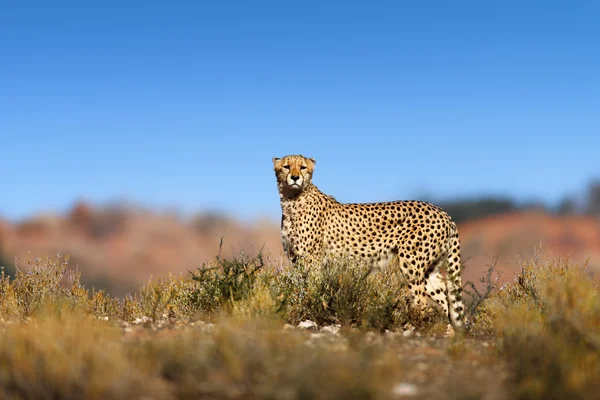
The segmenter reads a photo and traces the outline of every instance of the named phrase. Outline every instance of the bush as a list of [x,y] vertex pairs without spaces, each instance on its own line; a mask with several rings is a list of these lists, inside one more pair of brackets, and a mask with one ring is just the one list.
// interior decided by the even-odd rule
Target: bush
[[213,264],[203,265],[197,269],[197,273],[191,273],[191,279],[197,284],[191,295],[191,301],[194,307],[205,315],[211,316],[223,311],[231,311],[233,304],[248,299],[252,294],[260,272],[264,265],[261,253],[254,258],[249,258],[242,254],[232,260],[223,259],[218,255]]
[[348,261],[344,260],[339,262],[328,262],[323,269],[310,268],[301,264],[296,268],[285,269],[275,277],[273,286],[274,294],[278,301],[278,307],[284,318],[294,324],[307,318],[320,324],[335,324],[339,323],[344,325],[361,323],[367,307],[367,299],[372,292],[369,279],[373,270],[361,265],[349,265]]
[[420,316],[410,308],[411,296],[403,279],[397,269],[389,268],[382,270],[374,269],[350,259],[337,259],[324,264],[322,268],[311,268],[301,264],[294,268],[285,269],[274,276],[272,286],[273,296],[277,302],[279,312],[284,319],[294,324],[306,319],[322,324],[338,324],[367,329],[383,330],[396,328],[408,322],[423,328],[440,319],[441,313],[429,313],[429,320],[419,320]]
[[[79,274],[74,270],[67,276],[68,256],[62,259],[59,255],[55,260],[48,257],[36,259],[28,262],[28,272],[17,268],[12,283],[8,277],[4,278],[5,288],[3,292],[2,301],[4,307],[7,312],[25,318],[29,317],[36,313],[47,303],[53,300],[70,300],[73,306],[81,305],[82,299],[86,294],[79,283]],[[62,285],[66,281],[67,285]]]
[[112,298],[102,290],[89,292],[80,282],[81,274],[78,270],[72,270],[68,268],[69,256],[58,256],[56,258],[46,257],[29,260],[27,271],[17,268],[13,279],[0,272],[0,317],[8,318],[28,319],[39,314],[54,304],[75,309],[79,309],[99,317],[122,317],[128,302],[121,303],[120,299]]

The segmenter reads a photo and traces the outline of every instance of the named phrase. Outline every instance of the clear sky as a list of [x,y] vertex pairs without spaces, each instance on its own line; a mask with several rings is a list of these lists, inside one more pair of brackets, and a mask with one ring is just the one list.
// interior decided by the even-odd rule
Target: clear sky
[[159,208],[175,206],[186,212],[219,209],[246,218],[261,215],[277,218],[280,210],[270,158],[298,152],[317,159],[314,181],[321,189],[345,202],[417,198],[426,194],[445,198],[488,193],[555,202],[565,193],[581,191],[591,177],[600,175],[600,2],[596,1],[186,1],[92,1],[2,1],[0,16],[0,216],[18,218],[44,210],[64,211],[79,197],[98,203],[119,199]]

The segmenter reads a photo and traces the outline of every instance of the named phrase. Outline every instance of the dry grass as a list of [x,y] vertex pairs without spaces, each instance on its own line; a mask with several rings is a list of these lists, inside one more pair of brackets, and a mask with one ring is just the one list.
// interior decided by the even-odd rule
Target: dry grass
[[[13,280],[0,275],[0,398],[39,399],[151,398],[155,399],[194,398],[227,399],[393,399],[407,393],[413,398],[492,399],[593,399],[600,390],[600,291],[583,268],[566,262],[530,261],[513,283],[498,289],[490,278],[471,292],[469,303],[469,331],[452,339],[439,338],[446,322],[438,311],[419,319],[408,306],[409,297],[399,276],[393,271],[377,271],[341,260],[319,270],[301,267],[277,269],[265,264],[261,257],[240,257],[230,260],[217,258],[189,276],[169,276],[146,283],[139,292],[120,299],[81,286],[78,273],[68,269],[68,258],[47,258],[31,261],[26,272],[18,269]],[[307,319],[322,325],[339,325],[339,333],[312,332],[284,327]],[[401,328],[407,321],[418,327],[419,337],[404,335]]]
[[163,382],[152,380],[133,367],[132,361],[123,350],[122,336],[119,331],[84,313],[74,310],[69,306],[64,306],[54,303],[44,307],[37,317],[27,323],[17,323],[6,326],[1,334],[0,355],[0,398],[35,399],[129,399],[154,393],[165,393],[166,387]]
[[531,263],[525,266],[513,285],[508,286],[486,302],[497,336],[501,355],[508,363],[512,371],[513,392],[516,397],[526,399],[595,399],[600,391],[600,294],[598,286],[586,273],[585,268],[560,261],[546,264]]

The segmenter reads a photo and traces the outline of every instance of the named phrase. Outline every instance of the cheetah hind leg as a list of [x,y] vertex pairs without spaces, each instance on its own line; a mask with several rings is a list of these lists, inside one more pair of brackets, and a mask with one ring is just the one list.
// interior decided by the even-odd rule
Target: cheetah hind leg
[[[417,276],[416,278],[409,281],[409,286],[411,294],[410,307],[412,309],[411,314],[419,320],[425,320],[432,311],[432,307],[428,304],[425,289],[425,279],[421,276]],[[410,323],[406,323],[402,329],[414,332],[418,329]]]
[[426,281],[425,290],[428,297],[441,308],[449,320],[444,337],[452,337],[455,333],[452,323],[452,317],[449,309],[448,298],[448,290],[446,282],[442,275],[440,268],[445,258],[444,255],[435,263],[431,271],[426,277]]
[[[408,285],[408,289],[410,293],[410,297],[407,301],[407,305],[411,310],[411,314],[414,312],[421,317],[427,314],[427,309],[429,306],[427,303],[427,297],[425,291],[425,281],[423,271],[411,263],[411,259],[410,254],[405,258],[400,258],[396,260],[401,274]],[[412,323],[408,322],[403,325],[403,330],[412,332],[416,331],[416,328]],[[409,254],[410,252],[408,249],[402,249],[402,254]]]
[[468,322],[465,315],[465,309],[462,297],[462,285],[461,278],[462,268],[460,262],[460,242],[457,234],[448,242],[448,250],[445,279],[448,290],[449,312],[450,321],[454,327],[464,331]]

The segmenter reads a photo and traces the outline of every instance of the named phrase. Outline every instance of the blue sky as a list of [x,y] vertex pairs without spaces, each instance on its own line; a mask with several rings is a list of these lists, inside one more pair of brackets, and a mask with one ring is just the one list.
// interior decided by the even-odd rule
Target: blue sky
[[64,211],[80,197],[99,204],[119,198],[155,208],[177,207],[185,212],[218,209],[247,219],[261,215],[277,218],[280,211],[270,157],[299,152],[317,159],[314,183],[343,202],[375,201],[433,196],[443,198],[490,193],[555,203],[565,193],[582,191],[590,178],[600,175],[600,3],[593,1],[507,1],[499,2],[452,1],[306,1],[298,2],[232,1],[2,2],[0,17],[0,192],[0,216],[17,219],[43,210]]

